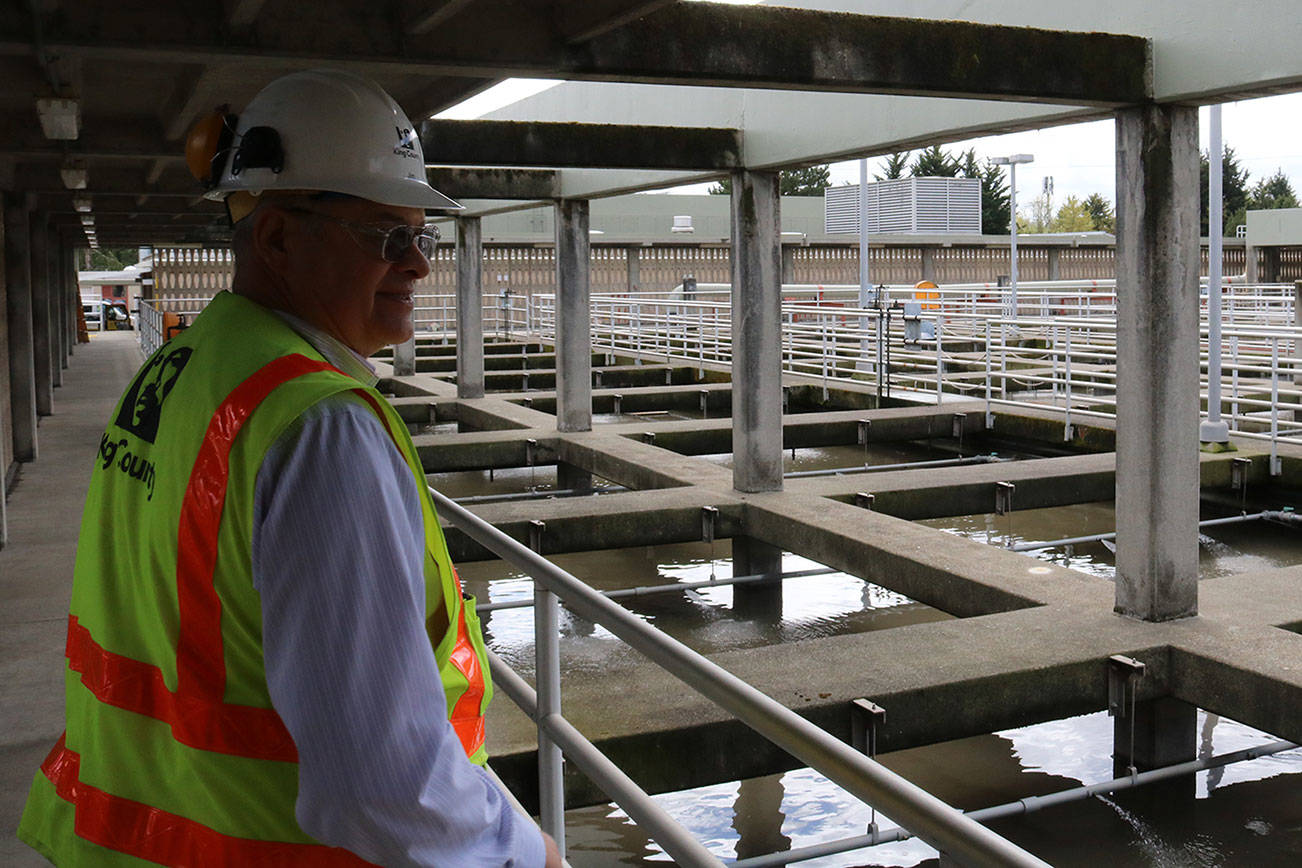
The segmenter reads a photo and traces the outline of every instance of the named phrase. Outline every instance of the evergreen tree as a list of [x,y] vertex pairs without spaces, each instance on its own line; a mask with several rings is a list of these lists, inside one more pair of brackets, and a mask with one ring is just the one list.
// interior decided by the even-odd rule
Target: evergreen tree
[[1093,230],[1093,218],[1085,202],[1070,194],[1058,210],[1050,226],[1050,231],[1057,232],[1083,232]]
[[1083,204],[1090,216],[1092,230],[1112,233],[1115,232],[1115,215],[1111,204],[1105,197],[1095,192],[1085,199]]
[[909,151],[891,153],[882,165],[883,174],[874,175],[877,181],[903,178],[908,165]]
[[957,177],[961,167],[960,161],[951,156],[939,145],[934,145],[919,152],[910,167],[910,175],[916,177]]
[[[779,175],[780,195],[793,196],[814,196],[821,195],[824,189],[830,185],[830,168],[826,163],[792,170],[782,170]],[[725,177],[706,191],[710,194],[717,195],[730,194],[732,190],[731,177]]]
[[[1223,148],[1222,163],[1222,193],[1224,225],[1222,230],[1224,234],[1231,234],[1236,226],[1244,223],[1244,214],[1247,206],[1249,173],[1240,164],[1233,148],[1227,145]],[[1209,235],[1208,218],[1209,213],[1208,194],[1209,170],[1209,157],[1203,152],[1200,156],[1200,230],[1203,236]]]
[[1274,175],[1260,181],[1254,185],[1248,198],[1247,208],[1261,210],[1298,207],[1298,203],[1295,193],[1288,178],[1280,168]]
[[98,248],[90,250],[88,270],[101,271],[114,271],[121,270],[129,265],[135,264],[138,260],[138,251],[134,248]]

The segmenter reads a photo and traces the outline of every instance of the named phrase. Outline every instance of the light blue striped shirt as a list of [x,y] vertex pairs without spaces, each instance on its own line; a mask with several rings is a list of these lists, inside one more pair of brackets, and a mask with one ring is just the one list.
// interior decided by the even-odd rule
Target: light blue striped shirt
[[[424,622],[424,532],[415,479],[380,423],[369,410],[344,400],[327,400],[311,408],[267,453],[257,478],[252,543],[253,578],[262,600],[264,653],[270,697],[293,737],[299,753],[299,792],[295,814],[304,832],[385,866],[542,866],[546,854],[536,825],[517,814],[485,773],[468,762],[447,717],[444,694]],[[283,317],[333,364],[364,382],[374,382],[374,370],[347,347],[292,317]]]

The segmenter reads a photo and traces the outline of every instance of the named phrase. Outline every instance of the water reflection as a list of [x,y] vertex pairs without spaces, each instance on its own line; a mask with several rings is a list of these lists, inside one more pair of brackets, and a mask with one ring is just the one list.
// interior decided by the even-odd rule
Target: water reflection
[[[917,523],[993,545],[1005,546],[1114,532],[1116,521],[1113,501],[1058,507],[1018,510],[1001,516],[991,513],[921,520]],[[1208,579],[1302,563],[1302,543],[1295,529],[1261,520],[1209,527],[1199,534],[1199,578]],[[1109,540],[1028,551],[1026,555],[1111,580],[1116,579],[1115,545]]]
[[[724,585],[628,598],[620,601],[636,615],[704,654],[948,619],[950,615],[843,572],[782,580],[776,605],[748,607],[744,601],[755,588]],[[733,569],[730,540],[719,540],[712,544],[694,543],[573,553],[551,559],[598,590],[607,591],[730,577]],[[565,672],[604,672],[638,665],[644,658],[604,629],[561,608],[562,665]],[[488,645],[524,675],[533,672],[533,613],[531,607],[486,612],[481,616]],[[532,582],[501,560],[458,564],[464,586],[482,603],[532,598]],[[822,565],[790,553],[781,553],[781,568],[784,573],[814,569]]]
[[[1207,866],[1298,864],[1302,851],[1302,749],[1179,778],[1169,786],[1149,785],[992,823],[992,828],[1054,865]],[[881,756],[884,764],[956,806],[973,809],[1112,779],[1112,722],[1104,712]],[[772,852],[865,834],[872,811],[817,773],[803,770],[656,796],[656,801],[723,860]],[[625,815],[612,805],[571,811],[566,815],[570,861],[577,867],[666,864],[668,856],[632,830]],[[797,863],[819,867],[936,865],[937,852],[919,840],[908,840]],[[1237,722],[1199,711],[1200,754],[1219,755],[1272,741],[1272,737]],[[615,831],[630,845],[619,854],[601,844],[614,838]],[[878,813],[880,830],[897,828]]]

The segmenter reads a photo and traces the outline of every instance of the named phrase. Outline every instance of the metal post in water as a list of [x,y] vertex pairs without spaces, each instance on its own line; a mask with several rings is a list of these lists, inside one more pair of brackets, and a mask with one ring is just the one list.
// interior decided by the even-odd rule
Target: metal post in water
[[1229,442],[1229,426],[1221,418],[1221,391],[1222,349],[1221,328],[1223,219],[1222,144],[1222,107],[1218,104],[1210,106],[1208,204],[1209,221],[1208,314],[1208,371],[1207,418],[1200,424],[1199,433],[1203,451],[1217,452],[1234,450]]

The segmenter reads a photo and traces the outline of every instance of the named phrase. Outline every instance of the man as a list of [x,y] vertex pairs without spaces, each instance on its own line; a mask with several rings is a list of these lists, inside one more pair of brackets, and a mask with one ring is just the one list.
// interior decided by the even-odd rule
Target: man
[[427,184],[420,144],[400,107],[376,84],[342,72],[314,71],[281,77],[257,95],[240,118],[224,115],[199,138],[192,167],[226,203],[233,222],[234,292],[220,294],[190,328],[155,352],[128,389],[102,439],[83,518],[69,622],[65,733],[37,773],[19,831],[23,840],[60,865],[442,865],[560,865],[554,842],[510,807],[484,771],[483,710],[492,692],[473,600],[463,601],[414,449],[401,421],[378,393],[366,355],[412,336],[413,284],[427,274],[436,233],[424,224],[424,209],[458,207]]

